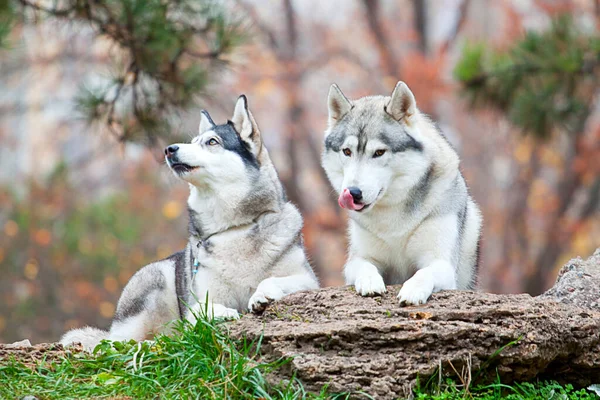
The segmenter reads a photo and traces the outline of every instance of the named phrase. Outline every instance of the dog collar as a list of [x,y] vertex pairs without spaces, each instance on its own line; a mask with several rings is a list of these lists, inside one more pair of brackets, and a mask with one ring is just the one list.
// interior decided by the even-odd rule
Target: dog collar
[[[192,274],[195,276],[197,274],[200,264],[195,255],[193,258],[193,267]],[[210,236],[205,239],[198,239],[198,241],[196,245],[197,251],[199,250],[200,246],[203,246],[205,241],[210,237]]]
[[271,211],[265,211],[249,223],[232,226],[224,230],[215,232],[203,238],[196,234],[192,235],[197,241],[196,246],[196,255],[194,255],[192,251],[193,260],[192,267],[193,265],[192,273],[194,277],[196,275],[201,265],[197,258],[197,254],[200,248],[200,246],[204,246],[207,241],[213,236],[226,232],[232,229],[236,229],[251,226],[257,223],[260,218]]

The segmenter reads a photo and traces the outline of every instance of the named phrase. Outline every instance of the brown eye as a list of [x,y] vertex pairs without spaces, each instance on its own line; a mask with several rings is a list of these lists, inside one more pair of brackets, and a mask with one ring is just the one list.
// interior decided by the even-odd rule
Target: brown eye
[[343,150],[343,154],[348,157],[350,157],[352,154],[351,150],[347,148],[344,148]]
[[384,153],[385,155],[386,150],[380,149],[381,150],[376,150],[374,153],[373,158],[376,158],[381,157]]
[[212,138],[205,143],[210,146],[214,146],[218,144],[218,141],[214,138]]

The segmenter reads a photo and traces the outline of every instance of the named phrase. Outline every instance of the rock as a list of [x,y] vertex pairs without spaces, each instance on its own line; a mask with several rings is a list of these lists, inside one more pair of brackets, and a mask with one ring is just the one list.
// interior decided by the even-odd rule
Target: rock
[[42,361],[50,362],[62,359],[65,355],[83,352],[83,348],[80,344],[74,345],[66,350],[60,343],[46,343],[31,345],[27,339],[25,345],[16,346],[19,342],[11,344],[0,344],[0,365],[11,360],[15,360],[29,366],[33,367]]
[[25,339],[23,340],[4,345],[6,349],[7,348],[14,348],[27,347],[31,347],[32,345],[29,340],[30,339]]
[[[295,375],[311,390],[318,391],[327,383],[332,391],[364,391],[381,400],[408,396],[417,381],[426,382],[433,377],[437,382],[440,366],[442,374],[482,383],[496,380],[497,373],[504,382],[551,379],[583,386],[600,382],[600,316],[593,290],[595,272],[591,266],[599,256],[598,252],[588,261],[574,260],[573,268],[561,274],[555,294],[551,290],[539,298],[526,295],[502,295],[464,291],[450,291],[434,294],[428,303],[422,306],[400,307],[396,296],[401,286],[390,286],[386,294],[379,297],[359,297],[351,287],[335,287],[293,294],[269,306],[261,317],[249,314],[228,326],[233,337],[257,340],[262,336],[261,354],[266,362],[284,357],[292,360],[269,379],[285,380]],[[596,286],[596,296],[600,286]]]
[[569,261],[566,265],[561,268],[555,285],[541,296],[554,299],[562,303],[575,305],[596,310],[600,310],[600,247],[591,257],[586,260],[578,257]]

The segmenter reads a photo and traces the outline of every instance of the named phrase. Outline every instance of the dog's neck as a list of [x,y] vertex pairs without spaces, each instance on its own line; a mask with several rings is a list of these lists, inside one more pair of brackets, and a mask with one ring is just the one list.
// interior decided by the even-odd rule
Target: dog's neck
[[276,212],[280,209],[281,205],[269,186],[254,184],[244,188],[238,186],[230,187],[220,187],[219,190],[203,189],[190,185],[190,195],[188,199],[189,221],[189,232],[191,236],[200,240],[204,240],[210,236],[246,225],[252,224],[262,215],[269,212]]

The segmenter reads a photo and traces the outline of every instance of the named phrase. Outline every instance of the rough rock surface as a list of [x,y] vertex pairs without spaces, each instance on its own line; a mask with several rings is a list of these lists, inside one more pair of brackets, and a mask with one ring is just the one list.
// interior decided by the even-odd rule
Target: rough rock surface
[[[559,286],[581,288],[581,290],[556,289],[558,302],[552,298],[552,290],[537,299],[527,295],[497,295],[478,292],[454,291],[435,294],[425,306],[400,307],[396,297],[400,286],[391,286],[383,297],[360,298],[350,287],[327,288],[316,291],[295,293],[268,307],[262,316],[247,315],[228,328],[235,337],[262,338],[261,353],[266,360],[288,357],[293,359],[274,379],[286,379],[294,374],[311,389],[318,390],[327,383],[333,391],[363,391],[381,399],[407,396],[417,381],[425,382],[432,377],[437,380],[440,365],[443,373],[475,381],[494,380],[497,372],[503,380],[553,379],[583,385],[600,382],[600,313],[592,296],[564,296],[575,292],[598,293],[600,286],[592,287],[599,277],[590,268],[581,270],[584,275],[567,276],[586,262],[578,261],[578,266],[561,275]],[[587,282],[581,284],[576,280],[582,278]]]
[[4,362],[9,362],[12,358],[24,364],[32,367],[36,366],[39,362],[44,360],[48,362],[61,359],[67,354],[78,353],[83,351],[82,345],[73,345],[66,349],[60,344],[56,343],[46,343],[35,345],[31,345],[28,339],[20,342],[16,342],[12,344],[0,344],[0,364]]
[[600,311],[600,247],[591,257],[585,260],[579,257],[571,260],[562,267],[560,271],[555,285],[541,296],[555,299],[566,304],[571,304]]

